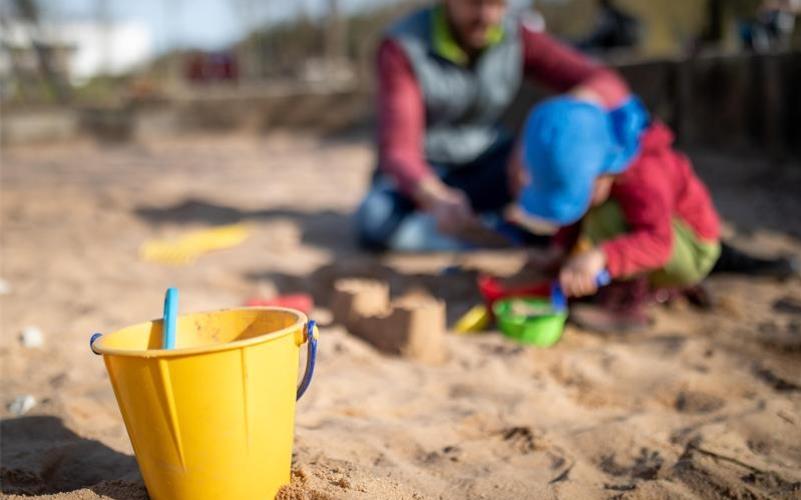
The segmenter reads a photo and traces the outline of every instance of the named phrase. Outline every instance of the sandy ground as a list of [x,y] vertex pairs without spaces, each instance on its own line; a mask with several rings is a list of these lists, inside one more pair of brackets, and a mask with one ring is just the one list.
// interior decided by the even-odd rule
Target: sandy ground
[[[284,498],[740,498],[801,498],[801,284],[716,276],[708,282],[718,301],[712,312],[700,312],[680,303],[656,311],[657,323],[647,334],[603,337],[569,328],[562,343],[548,350],[519,347],[495,333],[447,337],[448,361],[432,367],[381,354],[336,326],[324,327],[319,369],[309,394],[298,404],[293,484],[282,492]],[[450,321],[479,299],[473,284],[477,270],[511,274],[522,263],[519,253],[371,257],[358,254],[348,234],[348,215],[364,188],[372,156],[365,140],[330,141],[234,136],[158,140],[112,148],[87,143],[6,149],[2,159],[2,276],[12,287],[2,298],[2,494],[66,498],[140,498],[147,497],[102,363],[86,345],[92,331],[109,331],[159,315],[166,286],[179,286],[184,311],[234,307],[255,293],[310,291],[320,307],[315,314],[325,325],[330,285],[336,276],[373,276],[389,280],[395,293],[419,287],[447,300]],[[744,247],[763,252],[801,252],[801,185],[798,167],[779,176],[759,162],[701,154],[697,159],[728,222],[728,234]],[[249,222],[253,235],[240,247],[204,256],[192,267],[169,267],[137,260],[137,247],[147,239],[239,220]],[[42,328],[47,343],[39,349],[22,348],[17,335],[27,324]],[[5,405],[22,394],[32,394],[39,403],[25,416],[13,417]],[[441,274],[450,265],[459,265],[459,271]]]

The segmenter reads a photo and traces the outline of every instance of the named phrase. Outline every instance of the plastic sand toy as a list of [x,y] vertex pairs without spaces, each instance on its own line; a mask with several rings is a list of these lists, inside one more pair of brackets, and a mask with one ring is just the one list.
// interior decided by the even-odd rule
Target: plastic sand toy
[[[314,323],[299,311],[277,308],[243,308],[177,316],[177,293],[171,292],[165,302],[165,318],[130,326],[109,334],[95,334],[90,341],[91,350],[103,358],[150,498],[186,500],[274,498],[280,487],[289,483],[294,429],[295,403],[308,387],[314,370],[318,335]],[[300,346],[308,344],[306,367],[301,383],[297,385]],[[169,332],[164,332],[165,321],[172,324]]]
[[[523,343],[544,347],[548,347],[556,343],[561,337],[568,314],[568,305],[567,298],[557,282],[541,283],[515,290],[504,289],[499,281],[484,277],[478,284],[487,301],[492,304],[492,310],[499,328],[507,336]],[[608,285],[612,279],[607,271],[602,271],[596,278],[596,284],[600,287]],[[514,296],[518,292],[521,296]]]
[[473,307],[464,314],[455,324],[454,329],[457,333],[463,334],[480,332],[487,328],[491,320],[491,314],[489,310],[485,305],[481,304]]
[[556,343],[561,337],[568,312],[555,310],[548,299],[533,297],[519,297],[498,300],[494,305],[493,310],[498,326],[505,335],[522,343],[543,347],[548,347]]
[[190,265],[199,257],[212,251],[234,247],[242,243],[249,235],[249,229],[244,224],[232,224],[188,233],[175,239],[155,240],[148,241],[141,246],[139,251],[141,259],[170,265]]

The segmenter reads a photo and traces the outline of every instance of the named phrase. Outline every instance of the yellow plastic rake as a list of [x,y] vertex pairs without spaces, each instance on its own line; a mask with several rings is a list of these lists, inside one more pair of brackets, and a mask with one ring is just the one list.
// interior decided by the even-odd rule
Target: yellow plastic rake
[[190,265],[200,256],[215,250],[230,248],[241,244],[249,235],[249,228],[244,224],[233,224],[189,232],[177,238],[147,241],[141,245],[139,252],[141,258],[146,261],[155,262],[171,265]]

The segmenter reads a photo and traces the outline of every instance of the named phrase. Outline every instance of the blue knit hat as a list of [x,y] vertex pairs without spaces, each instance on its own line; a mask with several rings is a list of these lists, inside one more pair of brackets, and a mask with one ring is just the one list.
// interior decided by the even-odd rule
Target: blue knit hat
[[559,226],[569,225],[580,219],[589,208],[595,180],[602,175],[620,173],[626,169],[639,151],[641,134],[648,125],[648,115],[638,98],[633,97],[611,112],[591,103],[566,96],[550,99],[535,107],[526,121],[522,136],[522,160],[531,180],[521,193],[519,204],[525,213]]

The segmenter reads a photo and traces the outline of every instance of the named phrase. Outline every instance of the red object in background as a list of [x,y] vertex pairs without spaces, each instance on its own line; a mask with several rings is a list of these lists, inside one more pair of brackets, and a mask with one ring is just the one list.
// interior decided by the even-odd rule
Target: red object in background
[[214,82],[237,82],[239,78],[239,69],[237,59],[235,54],[227,51],[219,52],[205,52],[195,51],[188,55],[185,61],[185,75],[188,81],[197,84],[202,84]]
[[205,63],[203,54],[195,52],[187,57],[185,72],[188,80],[194,83],[202,83],[207,79],[207,75],[205,73]]
[[313,298],[307,294],[289,294],[268,299],[252,298],[247,300],[244,305],[248,307],[284,307],[298,310],[308,315],[314,307]]
[[210,57],[212,69],[212,74],[215,79],[219,81],[237,81],[239,74],[238,65],[235,56],[227,51],[222,53],[215,54]]
[[488,308],[492,311],[492,305],[497,301],[505,298],[514,297],[541,297],[546,298],[550,296],[550,281],[545,281],[532,284],[514,287],[505,287],[500,280],[491,276],[484,275],[478,277],[478,288],[486,303]]

